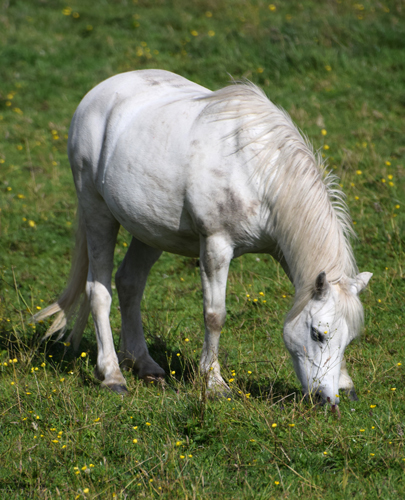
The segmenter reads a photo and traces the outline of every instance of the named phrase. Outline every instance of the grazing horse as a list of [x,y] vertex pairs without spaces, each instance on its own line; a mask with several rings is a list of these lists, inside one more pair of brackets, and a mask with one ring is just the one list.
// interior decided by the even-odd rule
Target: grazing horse
[[[222,390],[227,387],[220,373],[218,345],[226,314],[225,305],[227,275],[231,259],[246,253],[266,253],[278,260],[295,287],[294,303],[285,320],[284,339],[305,394],[316,394],[333,405],[339,402],[339,389],[347,390],[355,398],[354,385],[345,367],[344,350],[360,330],[363,320],[363,309],[358,296],[371,277],[371,273],[358,273],[349,240],[351,224],[342,193],[286,113],[271,103],[260,89],[250,83],[232,85],[214,92],[169,72],[158,70],[142,70],[117,75],[99,84],[85,96],[74,114],[69,134],[68,153],[78,197],[78,225],[75,250],[69,284],[59,300],[35,316],[37,321],[58,313],[45,337],[65,328],[68,321],[78,309],[77,319],[69,338],[77,350],[90,312],[93,316],[98,345],[97,372],[103,385],[119,393],[128,391],[119,365],[132,368],[143,380],[164,377],[164,371],[149,355],[142,326],[140,304],[149,271],[163,251],[200,258],[205,334],[200,365],[201,372],[206,374],[210,390]],[[120,224],[132,235],[132,241],[115,277],[122,319],[121,339],[118,356],[115,351],[109,319],[114,249]]]

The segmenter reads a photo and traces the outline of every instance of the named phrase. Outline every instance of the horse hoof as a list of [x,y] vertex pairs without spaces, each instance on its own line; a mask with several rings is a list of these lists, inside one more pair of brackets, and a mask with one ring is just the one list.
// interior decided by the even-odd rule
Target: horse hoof
[[106,384],[102,384],[102,387],[104,387],[108,389],[117,394],[122,395],[126,395],[128,394],[128,390],[125,384],[112,384],[108,385]]
[[159,375],[154,375],[150,374],[142,377],[142,381],[143,380],[145,384],[150,385],[157,385],[164,386],[165,382],[164,378],[163,377]]
[[359,399],[354,388],[351,389],[346,391],[346,393],[350,401],[358,401]]

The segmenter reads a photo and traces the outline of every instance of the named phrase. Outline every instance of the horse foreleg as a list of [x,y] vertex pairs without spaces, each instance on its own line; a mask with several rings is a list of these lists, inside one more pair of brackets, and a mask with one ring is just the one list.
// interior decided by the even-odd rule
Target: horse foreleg
[[354,384],[351,378],[348,373],[346,365],[346,361],[343,357],[339,380],[339,390],[345,391],[348,397],[352,401],[357,401],[358,399],[354,386]]
[[145,340],[141,317],[140,305],[149,272],[152,267],[161,255],[162,251],[151,247],[133,238],[125,257],[115,276],[116,285],[119,297],[122,320],[121,339],[119,354],[120,365],[128,368],[132,368],[139,377],[148,380],[164,377],[165,371],[150,357]]
[[212,390],[228,389],[227,385],[220,374],[220,366],[218,360],[219,341],[222,328],[225,322],[226,312],[225,302],[226,296],[226,285],[229,267],[233,254],[233,249],[223,237],[213,236],[201,240],[200,249],[200,269],[203,292],[204,318],[205,326],[205,336],[200,365],[201,372],[207,376],[208,388]]

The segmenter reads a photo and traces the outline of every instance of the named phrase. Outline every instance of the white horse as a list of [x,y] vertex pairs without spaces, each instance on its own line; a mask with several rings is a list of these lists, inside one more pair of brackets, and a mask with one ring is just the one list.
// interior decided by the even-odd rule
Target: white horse
[[[119,366],[132,367],[141,379],[164,377],[164,371],[149,355],[142,327],[140,304],[149,271],[163,251],[200,258],[205,334],[200,366],[211,390],[226,388],[218,360],[218,345],[226,314],[225,305],[227,275],[231,259],[246,253],[268,253],[279,261],[295,287],[295,300],[284,324],[284,339],[305,394],[318,394],[333,405],[339,402],[339,389],[348,390],[355,399],[354,385],[345,368],[344,350],[362,327],[363,311],[358,295],[370,279],[371,273],[356,274],[356,267],[348,237],[351,227],[343,196],[331,176],[325,176],[323,167],[286,113],[277,107],[253,84],[238,84],[213,92],[172,73],[158,70],[143,70],[117,75],[98,85],[85,96],[74,115],[69,133],[68,152],[78,197],[78,225],[75,254],[68,286],[57,302],[36,315],[37,321],[59,312],[46,337],[64,328],[78,305],[80,310],[69,339],[77,350],[90,310],[94,320],[98,346],[97,371],[102,384],[117,392],[128,391]],[[109,320],[114,247],[120,224],[132,235],[132,242],[116,276],[122,319],[121,342],[117,358]]]

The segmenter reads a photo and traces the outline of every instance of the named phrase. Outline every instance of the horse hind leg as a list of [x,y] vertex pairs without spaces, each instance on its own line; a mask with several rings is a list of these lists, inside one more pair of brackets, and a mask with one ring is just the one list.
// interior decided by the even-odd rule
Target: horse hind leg
[[126,382],[120,370],[117,356],[115,350],[109,318],[112,298],[111,281],[113,266],[113,258],[119,224],[112,215],[104,201],[99,198],[93,198],[85,197],[86,206],[82,206],[82,212],[85,222],[89,261],[89,267],[86,288],[86,292],[95,327],[98,349],[96,375],[102,381],[101,385],[119,393],[127,393]]
[[150,356],[146,345],[142,323],[140,305],[149,272],[163,251],[150,247],[133,237],[128,251],[121,265],[116,274],[115,278],[119,299],[122,319],[121,338],[119,353],[119,360],[121,366],[133,369],[138,376],[146,381],[153,381],[164,377],[165,372]]

